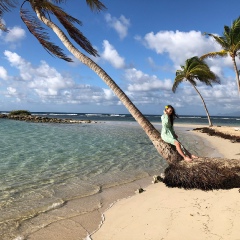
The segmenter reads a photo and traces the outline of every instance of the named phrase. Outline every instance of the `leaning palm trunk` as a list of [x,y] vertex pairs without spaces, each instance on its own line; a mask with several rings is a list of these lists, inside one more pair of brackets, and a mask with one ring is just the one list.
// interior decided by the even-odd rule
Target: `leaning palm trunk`
[[240,85],[239,74],[236,63],[235,58],[233,55],[232,59],[234,67],[235,72],[236,74],[236,78],[238,90],[239,95],[240,93]]
[[209,127],[212,127],[213,125],[211,121],[209,113],[204,100],[202,96],[198,90],[195,85],[190,82],[196,91],[199,95],[203,103],[207,116],[209,124]]
[[92,60],[79,51],[68,39],[64,33],[51,21],[41,14],[36,7],[35,10],[39,19],[46,25],[52,29],[68,50],[78,59],[94,71],[110,88],[128,110],[135,119],[143,129],[157,150],[159,154],[163,156],[163,157],[167,162],[172,163],[176,161],[180,161],[181,157],[175,149],[175,148],[166,143],[162,140],[159,132],[155,128],[136,107],[127,96],[111,78],[103,69]]
[[[205,169],[205,175],[207,176],[212,176],[213,180],[216,172],[216,167],[221,172],[225,165],[223,164],[212,164],[211,160],[203,158],[202,160],[197,161],[193,164],[190,164],[184,161],[181,161],[181,157],[173,146],[168,144],[162,140],[159,132],[154,127],[143,115],[136,107],[126,95],[110,77],[103,69],[73,46],[64,33],[52,22],[43,16],[38,9],[35,9],[38,17],[44,24],[51,28],[69,51],[78,59],[94,71],[110,88],[125,106],[131,114],[143,129],[159,153],[169,163],[169,167],[165,171],[166,177],[164,181],[167,186],[175,187],[195,188],[206,189],[212,189],[221,186],[221,182],[225,179],[229,180],[229,176],[235,176],[233,169],[239,169],[240,163],[240,159],[237,163],[235,168],[232,168],[228,171],[223,172],[223,177],[219,180],[219,184],[216,184],[212,186],[210,177],[208,177],[208,181],[206,183],[202,188],[201,182],[204,178],[201,178],[201,169]],[[186,184],[186,182],[180,177],[185,176],[189,176],[190,186]],[[200,169],[200,173],[198,175],[194,174]],[[179,184],[179,178],[182,182],[182,184]],[[225,162],[229,160],[223,159],[222,161]],[[182,169],[179,173],[178,169]],[[204,102],[205,110],[206,108],[205,104]]]

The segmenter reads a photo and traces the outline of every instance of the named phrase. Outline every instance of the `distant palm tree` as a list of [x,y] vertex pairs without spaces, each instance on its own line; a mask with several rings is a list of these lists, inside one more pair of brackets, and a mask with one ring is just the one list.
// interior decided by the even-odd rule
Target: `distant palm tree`
[[196,81],[197,80],[207,85],[212,86],[212,82],[220,83],[220,82],[217,76],[211,71],[206,63],[202,60],[201,60],[196,56],[186,60],[185,65],[186,66],[181,66],[181,70],[176,70],[176,75],[173,86],[172,85],[172,90],[175,94],[177,88],[179,84],[183,82],[184,80],[189,82],[194,88],[199,95],[202,101],[207,114],[208,119],[209,123],[209,126],[213,126],[211,121],[207,107],[204,100],[202,96],[196,87],[197,84]]
[[200,59],[204,59],[208,57],[217,57],[215,56],[227,57],[228,55],[231,57],[236,75],[236,79],[237,83],[238,91],[240,94],[240,87],[239,72],[236,63],[236,59],[235,61],[236,56],[240,57],[240,17],[237,18],[237,19],[233,21],[232,26],[224,26],[224,29],[223,36],[219,36],[208,33],[203,33],[206,35],[213,37],[216,42],[222,47],[222,50],[221,50],[217,52],[210,52],[200,57]]
[[[41,23],[43,23],[55,33],[64,45],[75,57],[91,69],[106,83],[127,109],[143,129],[161,156],[162,155],[169,163],[181,160],[181,157],[174,148],[162,140],[159,132],[137,108],[128,97],[105,71],[91,59],[77,49],[69,39],[65,33],[66,31],[71,39],[75,41],[75,43],[91,55],[98,56],[97,51],[92,46],[88,39],[73,25],[82,23],[79,20],[71,16],[58,6],[58,4],[65,3],[67,0],[24,0],[20,10],[20,15],[30,32],[34,35],[41,45],[51,54],[70,63],[72,60],[64,54],[61,48],[50,41],[45,29],[42,27]],[[86,0],[86,2],[91,9],[97,11],[104,10],[106,7],[98,0]],[[28,4],[31,8],[31,11],[38,16],[34,17],[28,9],[23,9],[24,4]],[[53,21],[53,19],[59,21],[65,31],[61,30]],[[0,3],[0,10],[4,10],[1,5]],[[4,0],[8,2],[12,0]]]

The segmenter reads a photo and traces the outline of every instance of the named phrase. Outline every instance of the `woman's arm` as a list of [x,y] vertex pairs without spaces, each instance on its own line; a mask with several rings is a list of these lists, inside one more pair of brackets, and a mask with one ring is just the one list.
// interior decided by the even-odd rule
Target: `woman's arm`
[[166,127],[168,123],[169,119],[168,120],[168,115],[166,113],[161,116],[162,126]]

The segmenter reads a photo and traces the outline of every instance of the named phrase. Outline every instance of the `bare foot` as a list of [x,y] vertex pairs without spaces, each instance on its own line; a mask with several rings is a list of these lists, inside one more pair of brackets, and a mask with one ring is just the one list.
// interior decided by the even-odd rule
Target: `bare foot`
[[188,162],[192,161],[192,160],[189,156],[185,156],[184,159],[184,160]]

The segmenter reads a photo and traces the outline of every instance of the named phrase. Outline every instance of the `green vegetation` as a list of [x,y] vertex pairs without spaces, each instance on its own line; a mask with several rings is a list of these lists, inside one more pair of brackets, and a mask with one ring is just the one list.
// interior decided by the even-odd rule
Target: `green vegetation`
[[8,114],[11,115],[31,115],[31,113],[29,111],[25,110],[16,110],[12,111]]
[[201,82],[209,86],[212,86],[212,83],[220,83],[220,82],[217,76],[212,72],[207,64],[196,56],[185,61],[185,66],[181,66],[181,70],[177,70],[175,80],[173,85],[172,90],[175,94],[175,92],[179,84],[185,81],[188,81],[193,87],[199,95],[203,103],[205,110],[206,111],[209,123],[209,126],[212,126],[212,124],[206,105],[204,100],[202,96],[196,87],[197,83],[197,81]]
[[201,56],[201,59],[209,58],[209,57],[213,58],[218,56],[223,57],[227,57],[228,55],[231,57],[236,75],[236,78],[238,90],[238,91],[240,95],[240,87],[239,72],[236,63],[236,57],[239,57],[240,51],[240,17],[239,17],[235,20],[234,20],[231,26],[224,26],[224,29],[223,36],[220,36],[208,33],[203,33],[211,37],[220,45],[222,49],[220,51],[214,52],[210,52]]

